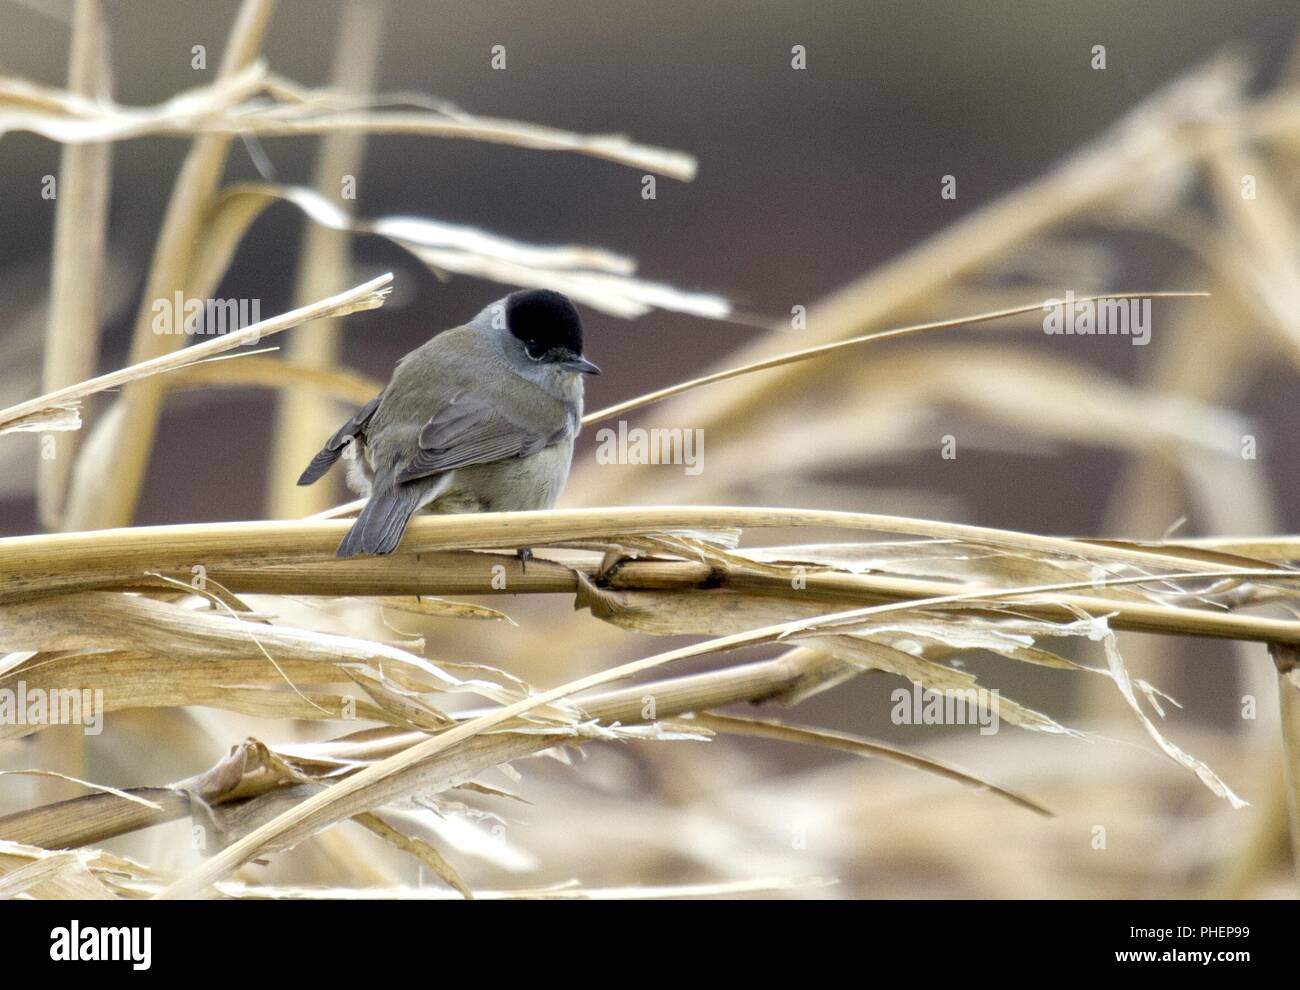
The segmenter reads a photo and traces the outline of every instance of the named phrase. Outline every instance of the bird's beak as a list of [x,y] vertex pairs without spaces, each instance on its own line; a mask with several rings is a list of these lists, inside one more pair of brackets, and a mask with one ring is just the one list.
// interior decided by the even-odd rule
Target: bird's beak
[[599,375],[601,372],[599,367],[582,356],[572,357],[561,362],[561,367],[573,371],[584,374]]

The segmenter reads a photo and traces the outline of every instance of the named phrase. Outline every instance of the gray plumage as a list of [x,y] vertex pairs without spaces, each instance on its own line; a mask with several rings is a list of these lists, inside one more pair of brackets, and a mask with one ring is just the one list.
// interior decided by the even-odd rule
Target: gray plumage
[[391,553],[398,545],[411,516],[418,511],[449,513],[542,509],[554,506],[567,479],[583,406],[582,374],[599,372],[582,354],[581,328],[576,311],[564,296],[540,289],[512,294],[486,308],[470,323],[441,333],[400,360],[385,390],[356,413],[327,442],[300,477],[299,484],[312,484],[353,444],[357,445],[348,481],[369,499],[337,550],[339,557]]

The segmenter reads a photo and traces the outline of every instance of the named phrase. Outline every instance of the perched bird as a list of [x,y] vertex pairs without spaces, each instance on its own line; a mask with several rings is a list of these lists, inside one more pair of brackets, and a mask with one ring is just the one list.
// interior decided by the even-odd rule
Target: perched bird
[[546,289],[514,292],[484,308],[471,322],[441,333],[400,359],[386,388],[348,420],[327,442],[299,478],[298,485],[312,485],[354,443],[348,482],[369,500],[337,549],[337,557],[391,553],[398,545],[411,516],[422,509],[440,514],[541,509],[553,507],[566,482],[583,411],[583,374],[599,374],[599,368],[583,356],[582,320],[567,296]]

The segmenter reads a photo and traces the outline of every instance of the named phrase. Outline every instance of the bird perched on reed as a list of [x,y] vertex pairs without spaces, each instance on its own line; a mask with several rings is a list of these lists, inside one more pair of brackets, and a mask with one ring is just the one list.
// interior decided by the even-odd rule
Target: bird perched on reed
[[458,513],[541,509],[553,507],[566,483],[583,410],[583,375],[600,373],[598,367],[584,357],[582,326],[577,310],[565,295],[547,289],[514,292],[486,307],[470,322],[438,334],[399,361],[387,386],[334,433],[300,476],[297,484],[308,485],[319,479],[349,448],[349,483],[369,500],[337,549],[338,557],[390,553],[397,547],[412,515],[419,511]]

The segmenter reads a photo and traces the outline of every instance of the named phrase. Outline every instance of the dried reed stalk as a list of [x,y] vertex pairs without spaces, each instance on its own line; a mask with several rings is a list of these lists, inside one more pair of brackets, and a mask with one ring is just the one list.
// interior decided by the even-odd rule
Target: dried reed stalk
[[[44,388],[47,392],[91,378],[96,370],[100,325],[100,301],[109,199],[111,148],[109,143],[89,143],[62,147],[56,211],[49,314],[44,355]],[[111,85],[107,32],[101,0],[78,0],[73,21],[68,83],[70,92],[95,99],[108,99]],[[37,502],[39,515],[45,528],[59,529],[62,519],[64,498],[78,448],[79,432],[61,431],[53,435],[53,457],[43,457],[38,464]]]
[[[309,391],[286,390],[278,403],[269,462],[268,511],[269,518],[298,518],[327,509],[331,503],[331,485],[297,486],[298,465],[308,463],[320,447],[319,425],[337,418],[337,402]],[[330,78],[333,86],[345,92],[364,93],[372,92],[382,44],[383,7],[373,1],[346,5],[340,15]],[[300,305],[329,293],[331,287],[349,280],[351,242],[346,236],[308,221],[303,240],[297,278],[297,298]],[[314,186],[322,196],[338,197],[344,176],[351,175],[359,182],[366,145],[365,133],[337,131],[325,135],[320,142]],[[334,320],[319,320],[290,340],[285,357],[301,366],[325,372],[341,364],[340,324]]]
[[1278,689],[1281,713],[1284,760],[1284,775],[1292,848],[1297,884],[1300,884],[1300,651],[1292,644],[1274,644],[1272,651],[1278,673]]

